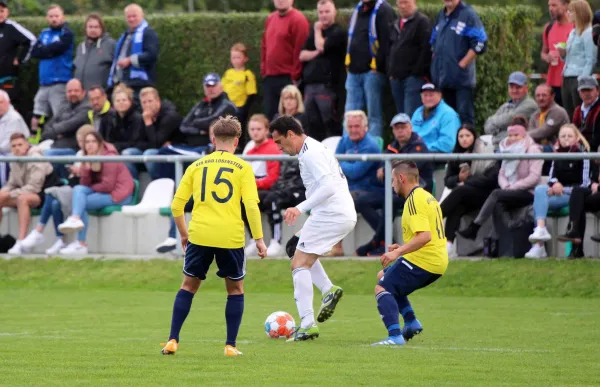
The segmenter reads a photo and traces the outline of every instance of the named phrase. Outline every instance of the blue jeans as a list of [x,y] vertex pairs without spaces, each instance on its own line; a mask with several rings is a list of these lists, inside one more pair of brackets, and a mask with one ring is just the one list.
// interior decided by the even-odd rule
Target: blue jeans
[[[49,149],[44,152],[44,156],[72,156],[76,155],[76,151],[72,149],[68,148],[52,148],[54,149]],[[68,178],[69,174],[64,164],[58,163],[60,164],[53,164],[53,168],[57,175],[61,178]]]
[[444,101],[454,109],[459,115],[462,124],[466,123],[475,124],[474,95],[474,90],[468,86],[455,89],[445,88],[442,89],[442,94]]
[[[141,156],[139,155],[150,156],[157,155],[159,150],[157,149],[148,149],[142,152],[139,148],[127,148],[120,153],[125,156]],[[139,174],[136,163],[126,163],[126,165],[134,179],[138,179]],[[155,163],[144,163],[145,166],[152,179],[156,179],[155,174],[156,174],[155,167]]]
[[546,219],[549,210],[558,210],[562,208],[567,206],[569,203],[570,194],[564,194],[560,196],[548,196],[547,192],[550,186],[546,185],[539,185],[535,188],[533,208],[534,206],[534,217],[536,220],[541,219]]
[[[155,170],[156,177],[152,175],[153,179],[162,178],[170,178],[175,180],[175,164],[171,163],[157,163]],[[174,148],[182,150],[184,152],[192,152],[197,153],[199,157],[204,152],[208,151],[208,146],[199,146],[195,147],[184,145],[175,145]],[[172,149],[168,147],[163,147],[158,150],[157,155],[181,155],[177,151]],[[184,172],[186,167],[191,163],[186,163],[184,166]]]
[[87,186],[78,185],[73,188],[73,204],[72,215],[79,216],[84,224],[84,228],[78,232],[78,241],[85,241],[87,232],[88,222],[88,215],[87,211],[99,210],[112,205],[126,205],[131,203],[134,195],[130,195],[120,202],[116,204],[108,193],[100,193]]
[[383,89],[386,81],[386,76],[380,73],[369,71],[370,72],[356,74],[348,72],[345,85],[347,95],[346,98],[345,111],[358,110],[363,110],[366,102],[369,124],[369,131],[371,135],[377,136],[381,137],[383,132],[383,119],[382,96]]
[[397,109],[397,113],[406,113],[411,117],[416,109],[422,105],[420,91],[425,82],[424,78],[411,76],[403,80],[390,79],[390,84],[391,90],[395,103]]
[[46,194],[44,200],[44,204],[41,210],[39,222],[40,224],[45,226],[48,222],[51,216],[53,220],[55,231],[57,237],[62,238],[64,234],[59,231],[58,226],[60,224],[64,221],[64,217],[62,211],[60,202],[53,196]]
[[356,212],[361,214],[365,220],[374,231],[376,231],[381,220],[380,210],[382,210],[384,206],[384,194],[379,192],[357,191],[352,191],[351,194],[354,200],[355,208]]

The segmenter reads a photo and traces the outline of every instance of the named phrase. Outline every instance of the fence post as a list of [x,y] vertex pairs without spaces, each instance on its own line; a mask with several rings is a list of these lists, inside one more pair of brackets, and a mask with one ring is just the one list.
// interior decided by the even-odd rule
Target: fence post
[[385,235],[386,251],[388,246],[392,244],[393,234],[393,213],[392,190],[392,173],[391,162],[388,158],[384,162],[384,177],[385,181],[384,206]]
[[[179,160],[178,159],[175,163],[175,188],[176,190],[179,185],[180,181],[182,180],[183,174],[183,162]],[[178,228],[175,229],[176,233],[176,251],[177,255],[183,255],[183,251],[181,245],[181,240],[180,235],[177,229]],[[185,212],[184,215],[185,217]]]

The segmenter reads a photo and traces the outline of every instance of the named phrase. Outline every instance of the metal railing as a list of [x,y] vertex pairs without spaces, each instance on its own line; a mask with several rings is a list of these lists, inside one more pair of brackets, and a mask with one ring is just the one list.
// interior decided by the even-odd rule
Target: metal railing
[[[539,153],[517,154],[488,153],[484,154],[452,154],[431,153],[427,154],[346,154],[334,155],[339,160],[344,161],[383,162],[386,177],[385,181],[384,204],[385,237],[386,245],[391,245],[393,238],[392,185],[391,180],[392,164],[393,160],[429,161],[436,162],[486,160],[543,160],[547,161],[556,160],[600,160],[600,153]],[[44,161],[64,164],[76,162],[103,162],[144,163],[151,162],[158,163],[175,163],[175,182],[177,187],[184,173],[183,164],[197,160],[199,156],[181,155],[147,156],[141,156],[60,156],[26,157],[4,156],[0,157],[0,162],[37,162]],[[288,161],[297,160],[297,156],[273,155],[248,156],[239,155],[243,159],[249,161]]]

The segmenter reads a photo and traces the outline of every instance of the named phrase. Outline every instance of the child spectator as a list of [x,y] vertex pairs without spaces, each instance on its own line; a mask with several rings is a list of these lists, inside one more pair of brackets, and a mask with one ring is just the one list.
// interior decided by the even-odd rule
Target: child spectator
[[236,115],[241,123],[246,123],[250,108],[256,97],[257,93],[257,87],[256,78],[253,72],[245,67],[248,60],[247,49],[245,45],[241,43],[237,43],[232,46],[230,56],[231,63],[233,67],[225,71],[222,79],[223,89],[231,101],[235,104],[237,111]]
[[[544,242],[551,240],[551,236],[546,227],[546,219],[548,210],[558,210],[568,205],[571,194],[575,187],[588,188],[591,183],[591,170],[596,170],[591,165],[590,160],[553,160],[550,171],[548,185],[538,185],[535,190],[533,208],[537,226],[529,237],[532,247],[524,256],[528,258],[543,258],[547,257]],[[554,152],[561,153],[572,153],[589,152],[590,146],[575,125],[568,124],[561,127],[557,142],[554,146]]]
[[[29,250],[44,243],[45,239],[43,232],[48,221],[52,217],[56,233],[57,239],[53,245],[44,252],[49,255],[57,255],[59,251],[67,246],[64,240],[64,235],[57,227],[64,221],[64,213],[70,213],[72,201],[72,187],[79,184],[79,179],[81,164],[79,162],[72,165],[69,169],[71,173],[69,177],[69,185],[47,188],[45,198],[41,211],[38,225],[32,230],[22,242],[22,246],[27,250]],[[77,131],[76,136],[80,150],[75,155],[79,157],[84,155],[84,140],[87,134],[97,131],[92,125],[84,125]]]
[[305,132],[308,132],[308,120],[305,113],[305,108],[300,90],[295,85],[288,85],[282,90],[277,114],[275,115],[274,119],[284,115],[292,116],[293,117],[300,121]]

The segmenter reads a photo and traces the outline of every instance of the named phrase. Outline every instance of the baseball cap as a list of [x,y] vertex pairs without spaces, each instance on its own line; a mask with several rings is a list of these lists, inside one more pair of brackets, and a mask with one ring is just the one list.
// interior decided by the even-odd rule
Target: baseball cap
[[421,88],[421,92],[428,91],[434,91],[439,92],[441,91],[437,86],[432,83],[425,83]]
[[403,113],[397,113],[393,118],[390,125],[393,126],[396,124],[401,123],[405,124],[407,123],[411,123],[411,119],[410,118],[407,114]]
[[214,86],[221,81],[220,77],[218,74],[214,73],[210,73],[206,75],[204,79],[204,85],[210,86]]
[[515,72],[511,73],[508,79],[508,84],[515,84],[519,86],[523,86],[527,84],[528,80],[527,75],[522,72],[518,71],[520,72]]
[[599,85],[595,77],[591,76],[582,76],[578,78],[578,86],[577,90],[579,91],[587,89],[594,89],[599,87]]

